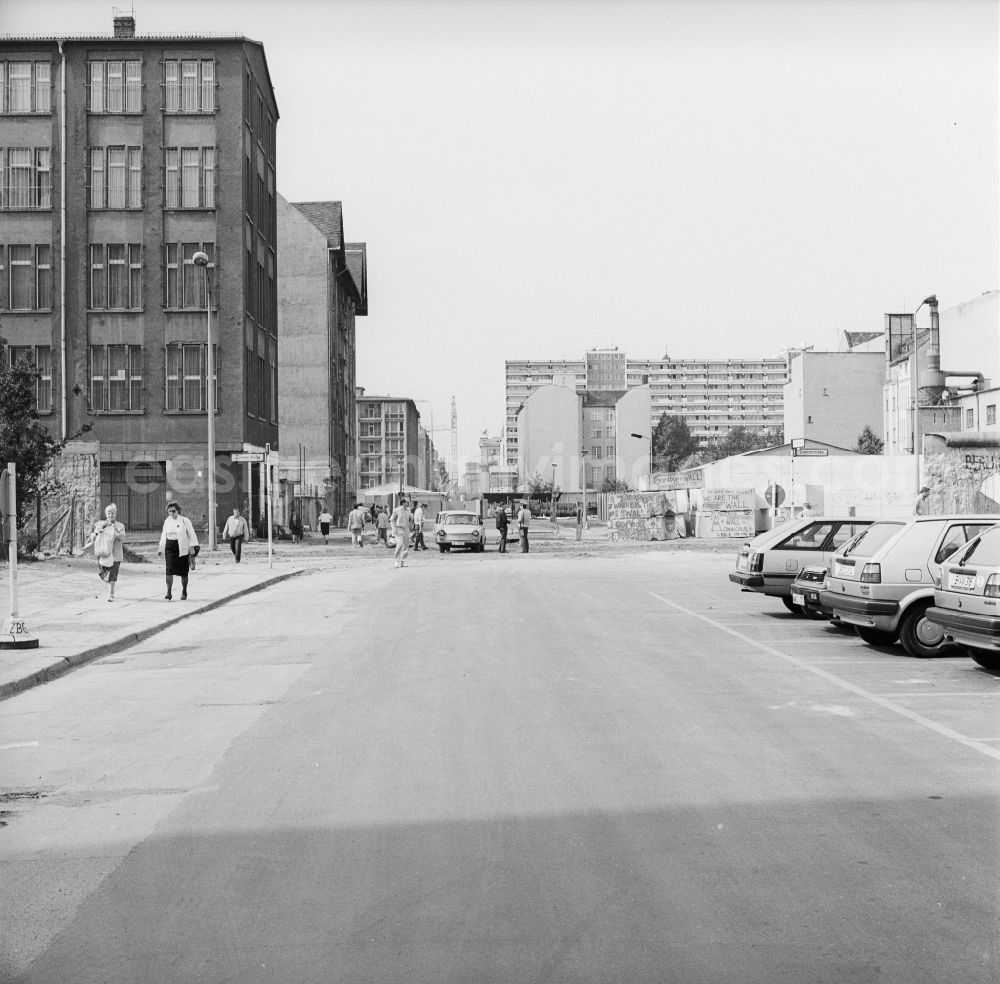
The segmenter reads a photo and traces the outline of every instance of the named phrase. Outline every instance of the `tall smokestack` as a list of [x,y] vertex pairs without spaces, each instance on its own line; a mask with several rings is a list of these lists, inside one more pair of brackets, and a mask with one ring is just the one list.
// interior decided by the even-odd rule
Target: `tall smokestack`
[[930,307],[930,330],[925,369],[920,375],[919,386],[923,404],[937,404],[945,388],[945,375],[941,372],[940,361],[940,344],[938,303],[936,295],[932,295],[923,302]]

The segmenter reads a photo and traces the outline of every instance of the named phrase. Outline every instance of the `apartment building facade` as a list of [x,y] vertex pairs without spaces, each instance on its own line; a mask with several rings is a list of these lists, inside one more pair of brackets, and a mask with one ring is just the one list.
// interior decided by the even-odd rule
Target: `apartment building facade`
[[279,368],[279,414],[283,449],[277,463],[287,487],[284,499],[291,500],[302,521],[312,525],[325,506],[338,522],[345,519],[354,502],[357,485],[356,450],[357,445],[356,378],[356,317],[367,315],[367,281],[366,244],[345,241],[342,202],[291,203],[277,195],[278,253],[278,311],[283,337]]
[[784,386],[788,378],[788,358],[784,354],[775,358],[711,360],[675,360],[666,355],[661,360],[634,360],[616,349],[596,349],[586,352],[582,360],[537,361],[515,360],[505,362],[506,413],[503,457],[508,467],[518,466],[517,411],[534,391],[546,385],[569,386],[581,394],[611,393],[616,395],[639,386],[650,387],[650,432],[663,413],[685,417],[693,435],[703,443],[725,436],[735,426],[759,429],[783,426]]
[[426,441],[422,450],[419,438],[419,413],[415,403],[411,398],[386,396],[367,396],[363,387],[358,387],[356,393],[357,420],[358,474],[357,495],[363,498],[365,490],[397,483],[421,488],[420,479],[422,474],[421,461],[426,469]]
[[[133,17],[116,17],[114,36],[82,38],[0,38],[0,314],[12,357],[32,359],[40,375],[37,396],[41,418],[57,437],[72,437],[89,424],[100,461],[102,499],[118,503],[120,516],[130,529],[157,529],[166,500],[176,496],[197,525],[207,525],[207,387],[214,387],[217,485],[216,523],[238,502],[259,518],[261,471],[232,464],[231,452],[278,447],[278,427],[275,156],[278,112],[262,44],[245,38],[137,37]],[[207,379],[209,311],[213,338],[213,380]]]

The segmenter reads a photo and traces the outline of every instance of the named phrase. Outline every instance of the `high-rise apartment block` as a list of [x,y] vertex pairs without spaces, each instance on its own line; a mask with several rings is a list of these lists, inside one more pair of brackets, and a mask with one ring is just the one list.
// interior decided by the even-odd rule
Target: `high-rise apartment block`
[[568,386],[581,394],[608,394],[607,402],[613,406],[616,397],[633,388],[650,386],[650,429],[664,413],[685,417],[694,437],[704,442],[725,436],[733,427],[741,426],[757,430],[783,425],[783,388],[788,378],[787,356],[757,359],[674,360],[667,356],[659,360],[633,360],[617,349],[595,349],[586,352],[583,360],[506,361],[505,463],[511,468],[518,467],[518,409],[535,390],[546,385]]
[[[115,36],[72,38],[0,38],[0,310],[12,357],[31,357],[39,371],[38,410],[55,436],[73,436],[90,423],[100,461],[102,499],[118,503],[120,516],[130,529],[158,528],[167,497],[178,497],[197,526],[207,521],[207,386],[214,386],[218,522],[236,502],[259,511],[260,470],[231,464],[229,453],[276,446],[278,438],[278,349],[276,283],[276,104],[262,44],[240,37],[137,37],[132,16],[115,17]],[[214,379],[208,380],[208,305],[214,341]]]

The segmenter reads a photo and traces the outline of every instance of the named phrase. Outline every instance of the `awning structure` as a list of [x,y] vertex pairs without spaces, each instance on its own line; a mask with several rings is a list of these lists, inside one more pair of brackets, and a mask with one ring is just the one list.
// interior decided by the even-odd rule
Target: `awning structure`
[[[371,497],[382,497],[398,495],[400,491],[400,483],[387,483],[369,488],[357,489],[357,496],[359,500]],[[446,498],[446,493],[430,490],[404,484],[402,488],[403,494],[408,497],[425,498],[435,497]]]

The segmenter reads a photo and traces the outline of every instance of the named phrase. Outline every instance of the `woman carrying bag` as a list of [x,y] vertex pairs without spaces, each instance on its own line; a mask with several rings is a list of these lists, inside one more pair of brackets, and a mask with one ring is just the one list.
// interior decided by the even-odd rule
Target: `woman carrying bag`
[[105,510],[105,519],[97,522],[91,535],[86,542],[85,547],[93,544],[98,563],[99,577],[109,585],[108,602],[114,602],[115,592],[120,567],[123,560],[123,544],[126,534],[124,525],[117,521],[117,505],[109,504]]
[[157,554],[165,558],[165,570],[167,590],[165,600],[172,600],[173,576],[181,577],[182,589],[181,600],[186,600],[189,572],[199,551],[200,547],[193,525],[187,517],[181,515],[181,508],[177,501],[172,501],[167,504],[167,517],[164,522]]

